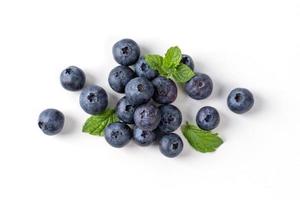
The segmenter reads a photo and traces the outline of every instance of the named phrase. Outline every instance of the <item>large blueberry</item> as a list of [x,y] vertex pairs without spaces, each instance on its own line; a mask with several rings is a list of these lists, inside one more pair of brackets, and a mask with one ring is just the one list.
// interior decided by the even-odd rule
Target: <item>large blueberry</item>
[[151,131],[146,131],[141,129],[137,127],[134,127],[133,134],[133,138],[135,142],[136,143],[141,146],[147,146],[153,143],[155,139],[155,133]]
[[182,56],[181,63],[182,63],[188,66],[193,70],[194,68],[194,63],[192,58],[191,57],[191,56],[184,54],[182,54]]
[[152,82],[152,83],[154,87],[154,91],[153,100],[154,100],[158,103],[163,104],[167,104],[171,103],[175,101],[177,97],[177,87],[175,83],[170,79],[160,76],[157,76]]
[[134,122],[133,115],[134,117],[134,112],[136,107],[130,104],[127,100],[126,95],[125,97],[121,98],[118,103],[116,108],[116,112],[119,119],[124,122],[129,124],[133,124]]
[[70,66],[62,71],[60,75],[60,81],[62,86],[66,89],[71,91],[75,91],[79,90],[83,88],[86,80],[85,73],[79,68],[75,66]]
[[141,77],[137,77],[129,81],[125,88],[125,92],[128,102],[132,104],[133,105],[139,105],[147,102],[152,98],[154,91],[154,90],[153,86],[151,82],[145,78]]
[[248,89],[242,88],[237,88],[233,90],[232,90],[228,96],[227,100],[227,104],[230,110],[238,114],[240,114],[244,113],[248,111],[253,107],[254,103],[254,98],[252,94]]
[[198,100],[204,99],[208,97],[212,93],[213,87],[213,83],[211,79],[208,75],[200,73],[193,77],[192,79],[185,83],[185,87],[184,88],[186,93],[192,98]]
[[105,128],[105,138],[108,143],[112,146],[118,148],[125,146],[130,140],[132,137],[132,129],[127,125],[123,123],[119,122],[116,122],[109,125]]
[[108,81],[111,88],[115,91],[119,93],[124,93],[125,91],[125,87],[128,82],[135,77],[135,74],[133,70],[126,66],[118,66],[114,68],[113,68],[110,73],[109,76]]
[[218,112],[215,108],[208,106],[204,106],[206,107],[202,107],[198,112],[196,116],[196,122],[199,127],[200,128],[204,130],[211,130],[217,127],[220,121],[220,117]]
[[161,138],[159,146],[161,153],[167,157],[168,157],[172,158],[177,156],[182,152],[183,148],[183,143],[182,139],[176,134],[174,133],[170,133],[165,135]]
[[99,113],[106,109],[108,102],[108,97],[106,92],[103,88],[96,85],[91,85],[85,88],[84,88],[80,95],[80,105],[84,111],[90,114],[94,115]]
[[158,125],[161,119],[161,115],[160,111],[155,105],[151,103],[147,103],[142,105],[137,108],[136,109],[134,113],[134,121],[136,126],[141,129],[147,131],[151,131],[155,129]]
[[114,44],[113,49],[112,47],[113,56],[117,63],[122,64],[120,65],[128,66],[132,65],[136,63],[140,55],[140,49],[137,43],[131,39],[123,39]]
[[58,110],[54,109],[46,109],[40,113],[38,120],[38,125],[41,130],[47,135],[54,135],[60,132],[62,129],[64,125],[64,121],[65,119],[63,113]]
[[154,78],[158,75],[158,72],[157,71],[150,68],[150,67],[145,60],[144,57],[143,57],[139,58],[139,59],[135,65],[134,64],[136,74],[140,77],[144,77],[148,79],[148,80],[152,80]]
[[161,114],[161,119],[159,124],[158,127],[161,131],[165,133],[169,133],[174,131],[181,125],[182,121],[182,115],[180,111],[176,106],[172,105],[162,105],[159,107]]

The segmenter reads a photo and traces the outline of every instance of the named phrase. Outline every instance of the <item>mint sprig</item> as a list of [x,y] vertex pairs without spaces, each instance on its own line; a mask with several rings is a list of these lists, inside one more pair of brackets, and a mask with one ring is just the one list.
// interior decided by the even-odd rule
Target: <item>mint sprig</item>
[[188,123],[187,123],[181,127],[181,130],[183,134],[191,146],[196,150],[203,153],[212,152],[214,152],[223,142],[223,140],[219,137],[217,133],[211,133],[213,132],[203,130],[194,125],[192,125]]
[[109,108],[99,114],[95,115],[92,116],[87,119],[82,129],[82,131],[88,133],[92,135],[103,136],[104,134],[104,130],[108,125],[117,121],[118,121],[118,119],[117,117],[114,109],[109,109]]
[[195,74],[192,69],[191,69],[186,65],[181,63],[182,56],[180,48],[176,46],[168,49],[164,57],[157,55],[147,55],[146,54],[145,59],[148,65],[153,69],[158,71],[161,76],[164,76],[168,78],[172,78],[176,81],[180,83],[184,83],[190,80]]

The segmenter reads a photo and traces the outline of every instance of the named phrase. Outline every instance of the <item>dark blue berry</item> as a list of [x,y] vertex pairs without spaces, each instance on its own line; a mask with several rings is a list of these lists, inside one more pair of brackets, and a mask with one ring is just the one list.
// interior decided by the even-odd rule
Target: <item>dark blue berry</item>
[[91,85],[85,88],[84,88],[80,95],[80,105],[84,111],[88,113],[93,115],[98,114],[106,109],[108,102],[108,97],[106,91],[102,88],[96,85]]
[[157,71],[150,68],[150,67],[145,60],[144,57],[141,57],[137,62],[134,67],[135,67],[135,71],[138,76],[140,77],[144,77],[148,79],[149,80],[151,80],[155,78],[158,74],[158,72]]
[[192,58],[191,57],[191,56],[184,54],[182,54],[182,56],[181,63],[182,63],[188,66],[193,70],[194,68],[194,63]]
[[63,113],[58,110],[54,109],[47,109],[40,113],[38,120],[38,125],[41,130],[47,135],[54,135],[60,132],[62,129],[63,128],[65,119]]
[[81,69],[75,66],[70,66],[61,72],[60,77],[60,81],[62,86],[66,89],[72,91],[77,91],[83,88],[85,84],[86,79],[85,74]]
[[114,44],[112,51],[113,52],[113,56],[117,63],[118,63],[125,66],[129,66],[135,64],[140,56],[140,49],[137,43],[131,39],[123,39]]
[[205,74],[197,74],[197,75],[192,78],[192,79],[185,83],[185,87],[184,88],[186,93],[192,98],[198,100],[204,99],[208,97],[212,93],[213,87],[213,83],[209,76]]
[[220,117],[218,112],[215,108],[208,106],[204,106],[206,107],[202,107],[198,112],[196,116],[196,122],[199,127],[200,128],[208,131],[213,129],[217,127],[220,121]]
[[161,115],[161,119],[159,125],[158,124],[158,129],[165,133],[169,133],[175,131],[181,125],[182,121],[182,115],[180,111],[176,106],[172,105],[162,105],[159,107]]
[[134,117],[134,112],[136,107],[130,104],[127,100],[126,96],[122,98],[121,98],[118,103],[116,108],[116,112],[119,119],[124,122],[128,124],[133,124],[134,122],[133,115]]
[[227,104],[230,110],[234,112],[235,113],[240,114],[244,113],[248,111],[253,107],[254,103],[254,98],[252,94],[248,89],[242,88],[237,88],[233,90],[232,90],[228,96],[227,100]]
[[147,146],[153,143],[155,139],[155,133],[151,131],[146,131],[141,129],[137,127],[134,127],[133,134],[133,138],[135,142],[136,143],[141,146]]
[[183,144],[182,140],[177,134],[173,133],[170,133],[165,135],[161,138],[159,146],[161,153],[167,157],[168,157],[172,158],[177,156],[182,152],[183,148]]
[[152,83],[154,87],[154,91],[153,100],[161,104],[167,104],[171,103],[175,101],[177,97],[177,87],[175,83],[170,79],[160,76],[157,76],[152,82]]
[[132,130],[129,126],[125,124],[120,122],[116,122],[109,125],[105,128],[105,138],[108,143],[112,146],[118,148],[125,146],[129,142],[132,137]]
[[154,91],[154,90],[153,86],[151,82],[145,78],[141,77],[137,77],[129,81],[125,88],[125,92],[128,102],[132,104],[133,105],[139,105],[145,103],[146,103],[152,98]]
[[124,93],[125,91],[125,87],[128,82],[135,77],[135,74],[133,70],[128,67],[124,66],[118,66],[111,70],[111,71],[109,75],[108,81],[111,88],[115,91],[119,93]]
[[155,105],[151,103],[146,103],[148,104],[139,105],[141,106],[137,107],[134,113],[134,119],[135,125],[139,128],[143,130],[150,131],[156,129],[161,119],[161,115],[160,111]]

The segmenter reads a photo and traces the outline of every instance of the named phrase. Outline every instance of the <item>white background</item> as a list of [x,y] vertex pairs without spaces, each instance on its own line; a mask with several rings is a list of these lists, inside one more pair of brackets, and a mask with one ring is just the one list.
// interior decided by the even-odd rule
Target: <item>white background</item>
[[[180,1],[151,0],[147,1],[106,1],[26,0],[0,0],[0,82],[1,92],[0,169],[0,199],[6,200],[15,199],[47,200],[60,199],[212,199],[248,200],[259,199],[278,199],[299,200],[300,158],[300,130],[299,125],[300,97],[299,93],[300,43],[300,0],[260,0],[244,1],[240,0]],[[181,91],[175,103],[183,113],[185,121],[193,122],[197,111],[201,107],[207,105],[215,106],[221,114],[221,124],[216,130],[225,142],[215,153],[203,154],[193,151],[184,138],[185,146],[182,155],[174,159],[165,158],[160,153],[157,146],[142,148],[131,143],[122,149],[115,149],[109,146],[103,138],[89,135],[81,132],[81,127],[88,115],[83,112],[78,103],[79,92],[69,92],[60,87],[59,78],[60,71],[71,65],[79,66],[86,72],[89,84],[97,84],[105,88],[109,94],[111,105],[115,104],[119,96],[109,88],[107,81],[109,71],[116,66],[111,53],[111,48],[116,41],[127,37],[136,40],[140,45],[143,53],[156,53],[163,54],[168,47],[178,45],[184,53],[190,54],[194,59],[197,71],[209,74],[214,81],[215,87],[213,94],[208,99],[201,101],[192,100]],[[57,108],[65,114],[66,120],[64,131],[59,135],[52,137],[42,134],[37,125],[37,118],[40,112],[49,107]],[[255,107],[246,115],[237,115],[229,111],[226,105],[226,98],[229,91],[236,87],[247,87],[255,94]]]

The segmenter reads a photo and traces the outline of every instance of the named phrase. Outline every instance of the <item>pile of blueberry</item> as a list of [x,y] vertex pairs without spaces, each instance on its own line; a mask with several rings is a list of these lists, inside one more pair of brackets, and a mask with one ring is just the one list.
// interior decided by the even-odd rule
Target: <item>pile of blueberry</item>
[[[137,43],[130,39],[123,39],[114,44],[112,50],[115,61],[120,65],[112,69],[109,75],[108,81],[111,88],[118,93],[125,93],[125,96],[119,100],[114,111],[117,119],[105,124],[100,127],[96,124],[92,124],[101,131],[104,129],[104,135],[107,142],[114,147],[123,147],[133,138],[136,144],[143,146],[147,146],[153,143],[157,142],[162,154],[168,157],[175,157],[180,154],[183,148],[183,142],[180,136],[172,132],[179,128],[182,122],[182,115],[180,110],[172,104],[177,98],[177,86],[173,80],[160,75],[157,70],[152,69],[145,60],[145,57],[140,55],[140,49]],[[90,85],[85,87],[86,78],[84,73],[79,67],[71,66],[61,72],[60,78],[61,84],[66,90],[73,91],[77,91],[83,89],[80,95],[80,107],[87,113],[93,116],[99,116],[107,109],[108,101],[108,96],[106,91],[102,87],[95,85]],[[183,88],[190,97],[197,100],[205,99],[212,93],[213,87],[213,83],[210,77],[206,74],[198,73],[184,84]],[[64,125],[64,115],[59,111],[55,109],[45,109],[39,116],[38,125],[43,132],[48,135],[54,135],[60,132]],[[244,113],[251,109],[254,103],[254,98],[249,90],[242,88],[238,88],[231,91],[227,99],[227,104],[230,110],[239,114]],[[204,106],[198,112],[196,118],[196,123],[201,130],[209,131],[217,127],[220,121],[220,117],[218,112],[215,108],[208,106]],[[190,56],[183,54],[181,62],[193,70],[194,68],[194,62]]]

